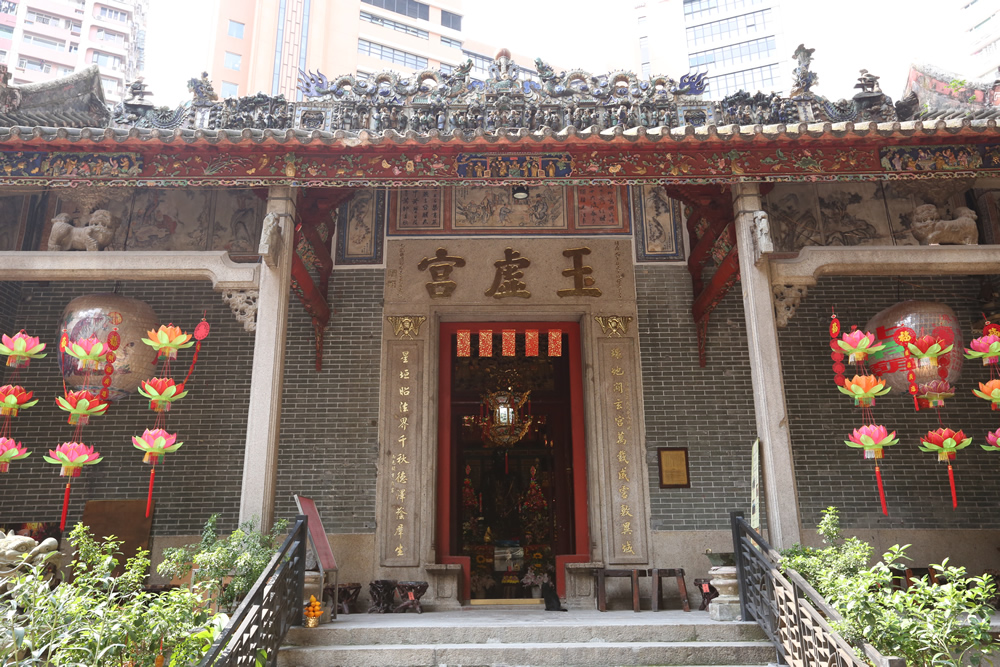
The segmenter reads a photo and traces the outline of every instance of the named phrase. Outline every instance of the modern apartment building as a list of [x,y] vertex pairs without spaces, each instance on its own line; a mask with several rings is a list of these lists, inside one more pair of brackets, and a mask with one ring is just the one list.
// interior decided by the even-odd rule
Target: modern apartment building
[[960,43],[968,45],[971,59],[969,74],[974,79],[988,79],[1000,78],[997,71],[1000,64],[1000,0],[960,0],[961,6],[958,16],[961,24]]
[[93,64],[99,65],[106,99],[110,102],[122,101],[126,83],[135,79],[143,69],[145,35],[148,0],[0,0],[0,62],[7,65],[12,76],[10,83],[17,84],[33,83],[57,78]]
[[[429,2],[414,0],[216,0],[217,18],[210,75],[217,92],[226,97],[263,92],[296,100],[299,70],[319,70],[329,76],[348,74],[367,75],[385,69],[406,73],[428,68],[440,68],[446,72],[469,59],[473,61],[472,77],[485,80],[498,47],[469,39],[463,31],[462,0],[436,0]],[[531,59],[514,54],[514,61],[530,70],[534,69]]]
[[708,72],[709,93],[715,99],[720,99],[741,89],[749,92],[781,92],[789,79],[792,66],[790,58],[794,48],[783,41],[780,0],[650,0],[636,3],[635,11],[638,36],[640,72],[642,76],[666,72],[677,78],[687,72]]

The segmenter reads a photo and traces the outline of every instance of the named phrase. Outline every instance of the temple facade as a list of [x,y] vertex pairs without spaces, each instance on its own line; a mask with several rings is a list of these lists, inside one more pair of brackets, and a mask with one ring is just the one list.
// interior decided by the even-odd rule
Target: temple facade
[[[155,560],[164,547],[194,541],[212,513],[225,531],[252,517],[265,524],[296,514],[295,493],[316,501],[345,581],[430,580],[429,601],[441,606],[525,596],[522,579],[532,568],[553,578],[570,605],[594,604],[590,567],[683,567],[693,579],[708,571],[704,551],[731,551],[730,510],[754,514],[776,548],[814,540],[822,509],[838,506],[845,528],[882,546],[912,542],[914,557],[933,564],[948,556],[978,573],[995,566],[1000,539],[1000,453],[980,448],[1000,425],[991,405],[971,392],[991,371],[959,353],[1000,315],[1000,163],[991,83],[945,112],[919,100],[936,78],[895,103],[865,71],[851,100],[832,101],[812,93],[811,50],[800,47],[788,97],[743,92],[715,101],[699,76],[640,78],[629,72],[557,72],[538,59],[539,80],[522,80],[508,53],[499,53],[486,83],[469,79],[469,66],[445,73],[303,76],[301,103],[264,95],[219,101],[205,79],[191,79],[192,101],[173,110],[152,107],[141,82],[109,112],[94,69],[75,75],[60,89],[0,88],[0,331],[40,336],[56,352],[67,305],[79,296],[111,294],[146,302],[160,320],[192,330],[203,318],[212,325],[182,399],[170,410],[169,427],[185,445],[158,465],[150,535]],[[891,339],[903,324],[876,316],[899,303],[953,348],[927,376],[956,388],[945,400],[914,380],[877,399],[874,418],[900,440],[874,461],[844,444],[869,418],[837,389],[855,369],[831,344],[831,319]],[[54,402],[68,374],[52,353],[17,378],[42,400],[13,420],[12,434],[34,453],[0,476],[0,523],[57,521],[65,486],[41,455],[73,434]],[[148,401],[125,391],[84,433],[105,459],[74,480],[69,520],[79,520],[86,501],[146,498],[149,470],[130,440],[151,423]],[[963,430],[974,442],[945,465],[919,448],[922,436],[940,426]],[[868,361],[877,375],[907,375],[901,348]],[[112,369],[114,378],[145,372],[137,365]]]

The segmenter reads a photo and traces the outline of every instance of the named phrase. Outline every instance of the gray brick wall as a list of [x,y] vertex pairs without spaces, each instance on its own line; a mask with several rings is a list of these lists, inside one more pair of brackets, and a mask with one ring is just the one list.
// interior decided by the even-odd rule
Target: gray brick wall
[[948,400],[941,413],[944,425],[973,437],[973,445],[959,452],[954,466],[959,504],[957,510],[952,510],[946,464],[938,462],[936,455],[918,450],[919,437],[939,426],[936,410],[915,411],[908,394],[894,392],[876,401],[875,420],[898,433],[900,443],[887,449],[882,468],[890,516],[882,516],[872,462],[863,460],[861,453],[842,444],[850,432],[862,423],[859,410],[850,399],[837,391],[834,385],[827,331],[832,305],[846,331],[854,324],[862,328],[875,313],[902,300],[915,299],[942,302],[956,311],[967,346],[971,336],[971,323],[981,318],[975,296],[979,293],[979,278],[963,277],[946,278],[908,277],[904,279],[836,277],[823,279],[810,291],[787,328],[779,333],[803,528],[814,528],[823,509],[832,504],[840,508],[842,523],[847,528],[1000,529],[1000,515],[996,511],[1000,496],[1000,454],[981,450],[986,431],[1000,427],[1000,413],[991,411],[987,403],[971,394],[971,389],[990,376],[982,365],[966,361],[955,398]]
[[312,321],[296,301],[290,309],[276,502],[276,517],[291,517],[296,514],[293,493],[315,499],[326,530],[332,533],[372,533],[375,526],[375,486],[378,443],[378,418],[384,270],[337,270],[332,275],[329,294],[333,312],[326,334],[323,371],[316,373],[314,365],[315,354]]
[[[657,266],[637,265],[636,278],[650,492],[652,530],[704,530],[728,528],[730,509],[750,510],[750,448],[756,432],[743,309],[737,284],[714,312],[710,320],[707,368],[699,367],[696,331],[691,313],[692,291],[690,275],[684,265]],[[659,489],[657,446],[688,447],[691,489]]]
[[[153,535],[197,534],[210,514],[219,512],[221,530],[232,530],[238,517],[253,341],[208,282],[122,282],[122,294],[147,301],[165,322],[171,321],[191,331],[206,309],[212,328],[188,387],[191,393],[171,410],[167,426],[185,445],[157,466]],[[72,437],[73,427],[66,423],[66,414],[56,408],[54,399],[62,390],[55,355],[51,354],[25,372],[21,380],[41,401],[13,420],[14,435],[32,451],[32,456],[13,465],[10,473],[0,478],[0,523],[34,520],[59,521],[64,483],[57,466],[45,463],[42,457],[52,447]],[[150,470],[130,440],[154,424],[154,416],[143,397],[134,394],[83,428],[84,442],[94,445],[105,458],[102,463],[85,469],[72,485],[69,523],[79,520],[86,500],[145,498]],[[113,290],[115,284],[103,282],[24,283],[22,299],[14,325],[40,337],[54,349],[58,341],[58,323],[64,306],[77,295]],[[4,283],[0,300],[0,313],[10,313],[5,298],[9,291]],[[181,354],[182,365],[190,362],[190,352]]]
[[17,282],[0,281],[0,333],[12,336],[19,330],[15,328],[17,312],[21,297],[21,283]]

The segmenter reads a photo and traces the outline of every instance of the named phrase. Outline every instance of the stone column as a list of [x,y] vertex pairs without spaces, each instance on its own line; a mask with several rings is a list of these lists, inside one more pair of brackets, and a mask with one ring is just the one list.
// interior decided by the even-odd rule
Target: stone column
[[269,530],[273,522],[279,438],[288,309],[291,292],[291,273],[297,191],[289,187],[270,187],[267,212],[277,218],[278,228],[269,234],[266,225],[262,245],[266,244],[273,261],[261,263],[256,331],[250,390],[249,411],[240,508],[240,522],[257,516],[261,531]]
[[783,383],[768,259],[766,253],[769,249],[770,240],[765,216],[758,215],[762,208],[758,183],[742,183],[733,186],[735,224],[740,268],[740,278],[746,322],[752,382],[755,389],[754,400],[757,428],[762,447],[768,535],[771,545],[778,549],[787,547],[801,540],[796,486]]

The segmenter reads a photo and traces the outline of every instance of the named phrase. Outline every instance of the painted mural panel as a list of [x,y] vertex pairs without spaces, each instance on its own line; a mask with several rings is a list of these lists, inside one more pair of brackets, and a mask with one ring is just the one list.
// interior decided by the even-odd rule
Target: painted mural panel
[[251,189],[226,189],[217,191],[214,204],[213,229],[210,250],[226,250],[233,254],[249,254],[257,252],[260,238],[260,231],[266,208],[266,200]]
[[894,191],[891,186],[880,183],[849,182],[843,183],[794,184],[790,183],[777,184],[765,199],[765,207],[769,214],[775,249],[782,252],[796,251],[810,245],[845,246],[884,245],[912,245],[917,243],[910,231],[913,210],[919,202],[909,193]]
[[630,214],[635,234],[636,262],[684,260],[681,207],[679,202],[668,197],[663,186],[646,185],[644,186],[631,186],[629,190]]
[[381,265],[384,240],[386,195],[385,190],[365,189],[358,191],[352,199],[341,207],[338,212],[336,253],[335,263],[341,265]]
[[514,199],[510,188],[471,187],[456,187],[451,192],[451,216],[455,231],[472,230],[485,230],[494,231],[520,229],[543,229],[549,231],[567,230],[566,194],[563,187],[535,187],[530,189],[528,198],[521,200]]
[[0,197],[0,251],[12,251],[19,250],[23,233],[25,196],[21,195]]
[[131,228],[126,239],[127,248],[131,250],[163,250],[194,251],[207,249],[211,219],[211,192],[193,189],[177,191],[157,189],[143,190],[136,193],[132,216]]

